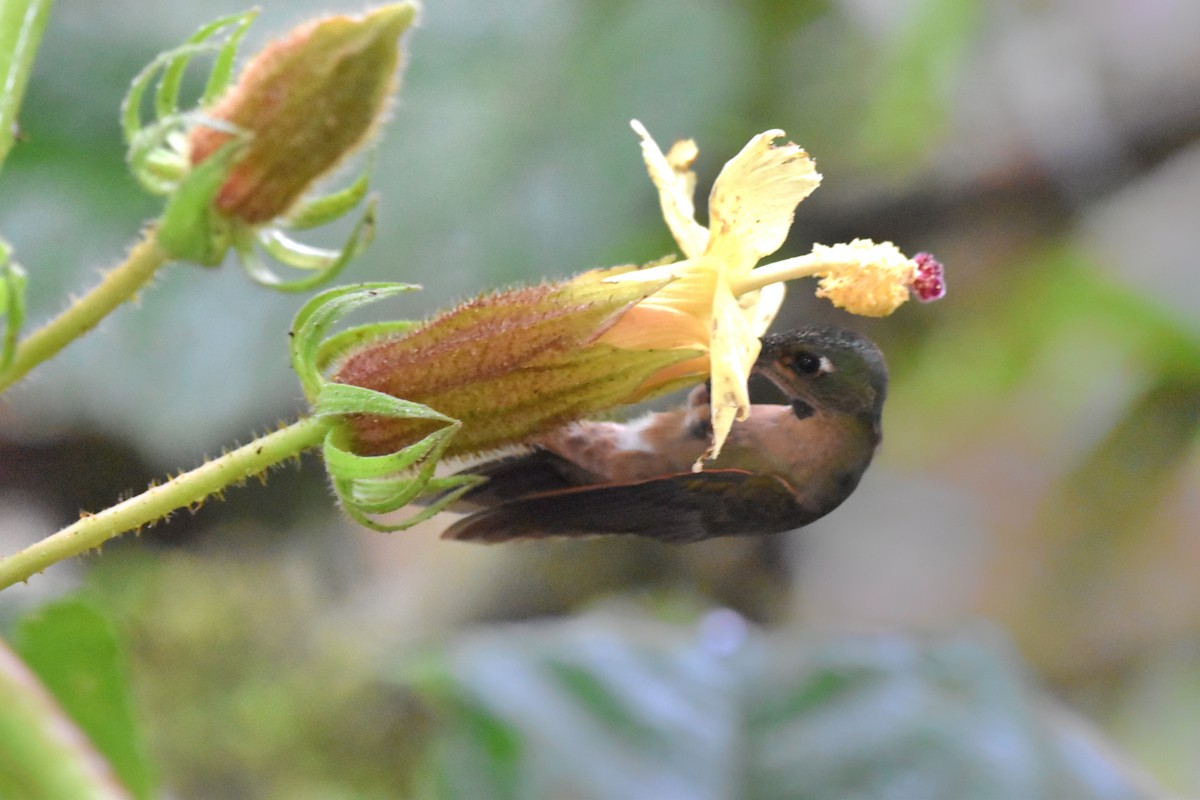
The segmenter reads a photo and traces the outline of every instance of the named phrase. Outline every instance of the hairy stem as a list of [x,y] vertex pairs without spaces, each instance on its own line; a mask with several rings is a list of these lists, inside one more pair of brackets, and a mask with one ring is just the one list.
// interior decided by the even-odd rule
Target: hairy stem
[[93,328],[110,312],[136,294],[170,258],[158,244],[154,228],[148,228],[142,239],[131,250],[125,262],[107,273],[99,284],[58,316],[19,342],[12,362],[0,375],[0,392],[13,385],[39,364],[51,358],[69,344]]
[[0,559],[0,590],[24,580],[54,564],[93,549],[123,533],[163,519],[174,510],[191,506],[216,493],[320,443],[331,422],[321,417],[309,417],[259,438],[132,498],[83,519],[15,554]]

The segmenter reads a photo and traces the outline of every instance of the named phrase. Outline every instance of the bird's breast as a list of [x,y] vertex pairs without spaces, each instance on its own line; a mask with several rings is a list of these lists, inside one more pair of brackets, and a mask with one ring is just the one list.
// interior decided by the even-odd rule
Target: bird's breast
[[[789,405],[754,405],[748,419],[735,424],[719,458],[705,465],[709,468],[728,468],[780,477],[792,487],[801,503],[808,507],[821,507],[842,501],[854,488],[874,453],[876,441],[868,426],[851,416],[819,410],[800,420]],[[710,434],[702,422],[707,419],[707,405],[650,414],[627,423],[587,421],[571,425],[540,441],[540,445],[596,476],[597,482],[628,482],[690,471],[710,443]]]
[[839,503],[852,492],[874,455],[878,439],[862,421],[848,415],[818,410],[803,419],[798,419],[789,406],[762,405],[753,407],[751,415],[746,421],[736,424],[720,457],[711,466],[715,468],[736,468],[780,477],[791,486],[801,504],[809,508],[828,507]]
[[693,463],[703,455],[709,443],[707,432],[698,432],[692,411],[676,410],[647,415],[626,423],[586,421],[572,424],[539,441],[539,445],[592,473],[603,482],[622,482],[640,480],[690,470]]

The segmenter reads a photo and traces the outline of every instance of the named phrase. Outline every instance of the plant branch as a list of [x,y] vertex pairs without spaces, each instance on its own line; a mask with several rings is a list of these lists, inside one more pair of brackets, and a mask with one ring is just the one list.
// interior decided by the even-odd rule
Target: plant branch
[[329,419],[311,416],[253,441],[127,500],[95,514],[83,517],[79,521],[15,554],[0,559],[0,590],[24,580],[54,564],[97,547],[121,534],[164,519],[174,510],[194,506],[210,496],[259,473],[320,443],[329,428]]
[[36,366],[52,357],[73,341],[95,327],[107,314],[136,294],[170,258],[157,242],[155,230],[152,226],[130,252],[125,262],[107,273],[99,284],[58,316],[18,343],[12,363],[0,375],[0,392],[4,391],[23,377]]

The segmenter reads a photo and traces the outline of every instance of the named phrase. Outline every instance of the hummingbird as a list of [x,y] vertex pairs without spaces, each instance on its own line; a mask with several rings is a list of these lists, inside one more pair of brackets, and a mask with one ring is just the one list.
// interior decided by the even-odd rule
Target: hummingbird
[[472,512],[442,533],[444,539],[484,542],[629,533],[668,542],[692,542],[715,537],[777,533],[805,526],[833,511],[854,491],[881,442],[881,416],[889,378],[884,359],[876,345],[860,334],[832,326],[810,327],[763,337],[761,351],[751,371],[772,381],[787,402],[780,404],[753,404],[748,418],[735,424],[718,458],[693,471],[712,443],[708,385],[694,388],[681,408],[649,414],[629,422],[579,421],[539,439],[530,452],[498,458],[463,471],[489,479],[461,496],[453,510]]

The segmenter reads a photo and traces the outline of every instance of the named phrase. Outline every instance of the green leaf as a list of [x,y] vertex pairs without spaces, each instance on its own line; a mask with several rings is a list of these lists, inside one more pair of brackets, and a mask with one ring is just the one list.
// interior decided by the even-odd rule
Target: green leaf
[[21,622],[16,633],[15,648],[55,697],[66,712],[106,758],[122,782],[136,798],[150,798],[153,794],[153,778],[135,724],[132,701],[122,654],[114,631],[107,618],[81,600],[67,600],[43,608]]
[[1057,511],[1079,535],[1087,538],[1086,548],[1090,553],[1116,543],[1097,541],[1120,535],[1138,538],[1143,534],[1140,524],[1161,501],[1170,488],[1170,476],[1184,463],[1200,437],[1200,360],[1191,375],[1164,374],[1129,407],[1123,417],[1067,479],[1062,488]]
[[0,166],[2,166],[15,141],[18,128],[18,116],[26,87],[50,12],[53,0],[0,0]]
[[[1034,631],[1048,640],[1038,648],[1040,655],[1053,663],[1052,649],[1063,645],[1055,631],[1066,620],[1094,620],[1097,605],[1111,601],[1114,584],[1128,579],[1130,565],[1146,561],[1146,548],[1160,533],[1151,523],[1179,481],[1176,474],[1186,467],[1200,443],[1200,358],[1192,362],[1191,373],[1169,371],[1157,376],[1140,396],[1133,400],[1111,428],[1041,500],[1035,527],[1043,541],[1053,543],[1044,559],[1045,569],[1041,579],[1027,586],[1021,599],[1027,612],[1019,616],[1024,634]],[[1056,610],[1052,622],[1039,610],[1048,608]],[[1163,541],[1157,547],[1171,549],[1176,545]],[[1172,557],[1160,552],[1159,559]]]
[[[949,443],[957,437],[969,436],[1009,405],[1012,393],[1032,379],[1047,354],[1073,336],[1106,361],[1132,360],[1149,373],[1188,375],[1200,364],[1200,337],[1166,313],[1157,302],[1111,280],[1094,260],[1071,248],[1056,246],[1030,257],[1018,268],[999,277],[994,286],[964,298],[948,314],[940,332],[923,345],[911,368],[897,370],[896,390],[889,395],[889,407],[895,421],[890,435],[897,450],[935,458],[938,440]],[[1063,386],[1062,391],[1073,394],[1080,389]]]
[[946,113],[945,97],[969,51],[969,44],[979,31],[982,5],[978,0],[919,0],[905,16],[903,25],[889,46],[883,48],[887,54],[880,65],[878,87],[861,128],[865,136],[861,144],[867,157],[882,163],[901,165],[916,163],[935,139]]
[[435,784],[442,798],[572,797],[587,800],[654,798],[793,800],[836,798],[930,800],[1037,798],[1109,800],[1155,797],[1115,757],[1031,686],[1008,644],[988,630],[939,637],[815,635],[793,631],[761,632],[728,610],[716,610],[693,626],[674,626],[636,618],[597,614],[563,623],[515,626],[468,636],[400,679],[431,701],[443,725],[434,755]]

